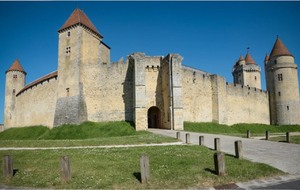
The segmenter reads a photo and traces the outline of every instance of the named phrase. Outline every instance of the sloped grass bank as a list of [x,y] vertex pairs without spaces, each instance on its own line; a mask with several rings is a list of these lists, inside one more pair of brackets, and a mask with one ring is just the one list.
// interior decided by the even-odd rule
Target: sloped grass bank
[[[5,179],[1,176],[0,184],[16,187],[47,188],[62,189],[60,188],[75,189],[116,189],[120,188],[125,189],[139,189],[143,188],[160,189],[168,188],[168,189],[209,187],[228,183],[246,181],[254,179],[280,175],[284,173],[265,164],[252,163],[246,160],[240,160],[230,156],[225,157],[227,176],[219,177],[213,173],[214,169],[213,158],[214,151],[204,147],[188,145],[188,146],[145,147],[137,148],[88,149],[72,150],[14,151],[0,151],[0,158],[4,155],[12,155],[14,162],[14,169],[19,169],[12,179]],[[69,183],[60,183],[59,166],[59,158],[64,155],[68,155],[71,162],[71,171],[72,178]],[[148,185],[140,183],[140,164],[139,159],[142,154],[148,154],[150,162],[150,181]]]
[[237,136],[241,136],[245,137],[248,129],[249,130],[250,130],[252,136],[256,136],[260,135],[264,136],[266,131],[277,134],[277,133],[294,132],[300,132],[300,125],[295,125],[277,126],[273,125],[255,124],[236,124],[231,126],[214,123],[206,123],[188,122],[184,122],[184,129],[185,131],[198,132],[206,133],[219,134],[225,134]]
[[41,147],[84,146],[110,145],[123,144],[159,143],[166,142],[176,142],[177,140],[172,138],[155,135],[146,131],[136,131],[132,125],[127,122],[121,121],[119,122],[107,122],[103,123],[85,122],[79,125],[65,125],[51,129],[46,127],[40,126],[17,128],[12,128],[0,133],[0,147]]

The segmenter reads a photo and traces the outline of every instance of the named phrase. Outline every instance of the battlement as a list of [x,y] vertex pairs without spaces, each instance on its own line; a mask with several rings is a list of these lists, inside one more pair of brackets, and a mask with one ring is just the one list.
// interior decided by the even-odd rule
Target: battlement
[[229,89],[236,89],[238,91],[248,92],[249,95],[251,92],[260,93],[266,93],[268,92],[261,89],[259,89],[255,87],[246,86],[239,84],[232,83],[226,82],[226,87]]

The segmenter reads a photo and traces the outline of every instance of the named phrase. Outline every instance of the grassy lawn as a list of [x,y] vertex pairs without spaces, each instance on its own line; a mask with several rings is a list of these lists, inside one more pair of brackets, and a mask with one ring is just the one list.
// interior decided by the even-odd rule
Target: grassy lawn
[[[276,137],[270,137],[269,140],[279,142],[286,142],[286,136],[280,136]],[[294,136],[290,136],[290,143],[300,144],[300,136],[296,136],[298,135]]]
[[79,125],[65,125],[51,129],[41,126],[28,127],[8,129],[0,133],[0,147],[55,147],[86,146],[109,145],[136,144],[163,143],[164,142],[176,142],[176,139],[152,134],[152,133],[144,131],[136,131],[130,123],[124,122],[114,122],[100,123],[86,122]]
[[[265,164],[252,163],[246,160],[240,160],[228,155],[225,157],[227,176],[219,177],[214,174],[213,155],[214,151],[204,147],[191,145],[187,146],[146,147],[134,148],[91,149],[69,150],[49,150],[27,151],[0,151],[0,158],[4,155],[12,155],[14,162],[14,169],[18,170],[12,179],[5,179],[1,176],[0,184],[16,187],[49,188],[61,188],[82,189],[91,188],[95,189],[104,188],[123,188],[127,189],[152,188],[167,188],[172,189],[179,188],[208,187],[223,184],[241,181],[245,181],[272,176],[281,175],[284,173]],[[59,158],[64,155],[68,155],[71,162],[71,168],[72,178],[70,182],[66,183],[61,183],[59,173]],[[150,170],[151,179],[148,185],[139,183],[140,176],[139,159],[142,154],[149,154],[150,164]]]
[[236,124],[231,126],[214,123],[204,123],[184,122],[184,129],[185,131],[198,132],[216,134],[222,134],[236,136],[242,137],[246,137],[247,130],[250,130],[251,134],[251,136],[265,136],[265,132],[267,131],[271,134],[283,134],[287,132],[300,132],[300,125],[278,126],[273,125],[255,124]]

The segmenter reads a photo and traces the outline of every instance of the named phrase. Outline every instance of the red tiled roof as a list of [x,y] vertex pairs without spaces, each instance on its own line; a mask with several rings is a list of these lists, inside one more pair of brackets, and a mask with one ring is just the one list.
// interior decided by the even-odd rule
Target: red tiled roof
[[9,69],[5,72],[7,73],[9,71],[18,71],[23,72],[26,76],[26,73],[21,64],[20,64],[18,59],[16,59]]
[[265,61],[269,61],[269,56],[270,55],[266,54],[264,62]]
[[254,60],[250,54],[251,53],[247,53],[246,58],[245,56],[245,60],[246,64],[256,64]]
[[62,30],[75,25],[77,24],[81,24],[85,26],[91,30],[102,38],[102,36],[98,31],[91,21],[90,20],[85,14],[83,11],[77,8],[73,12],[64,24],[59,30],[58,32],[62,31]]
[[245,60],[243,56],[241,54],[238,61],[242,61]]
[[32,82],[27,85],[21,90],[18,92],[16,96],[17,96],[28,89],[42,82],[58,76],[58,73],[59,72],[55,71],[42,77]]
[[284,55],[292,56],[292,55],[289,51],[285,46],[282,41],[281,41],[279,37],[278,36],[274,44],[273,48],[271,52],[270,57]]

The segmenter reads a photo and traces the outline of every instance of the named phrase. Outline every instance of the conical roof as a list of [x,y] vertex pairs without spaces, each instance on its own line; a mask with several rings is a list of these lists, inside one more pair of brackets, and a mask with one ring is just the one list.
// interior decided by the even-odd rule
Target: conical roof
[[26,73],[21,64],[20,64],[18,59],[16,59],[11,66],[6,72],[6,73],[10,71],[19,71],[24,73],[25,75]]
[[270,55],[266,54],[264,62],[265,61],[269,61],[269,56]]
[[102,38],[102,36],[98,31],[91,21],[90,20],[85,14],[83,11],[77,8],[73,12],[64,24],[59,30],[58,32],[62,31],[62,30],[75,25],[80,24],[81,24],[88,28],[92,31],[98,35]]
[[243,56],[241,54],[238,61],[242,61],[245,60]]
[[250,54],[251,53],[247,53],[245,59],[246,64],[256,64],[256,63]]
[[273,48],[271,52],[270,57],[279,56],[287,55],[288,56],[292,56],[292,55],[289,51],[285,46],[279,37],[278,36],[274,44]]

